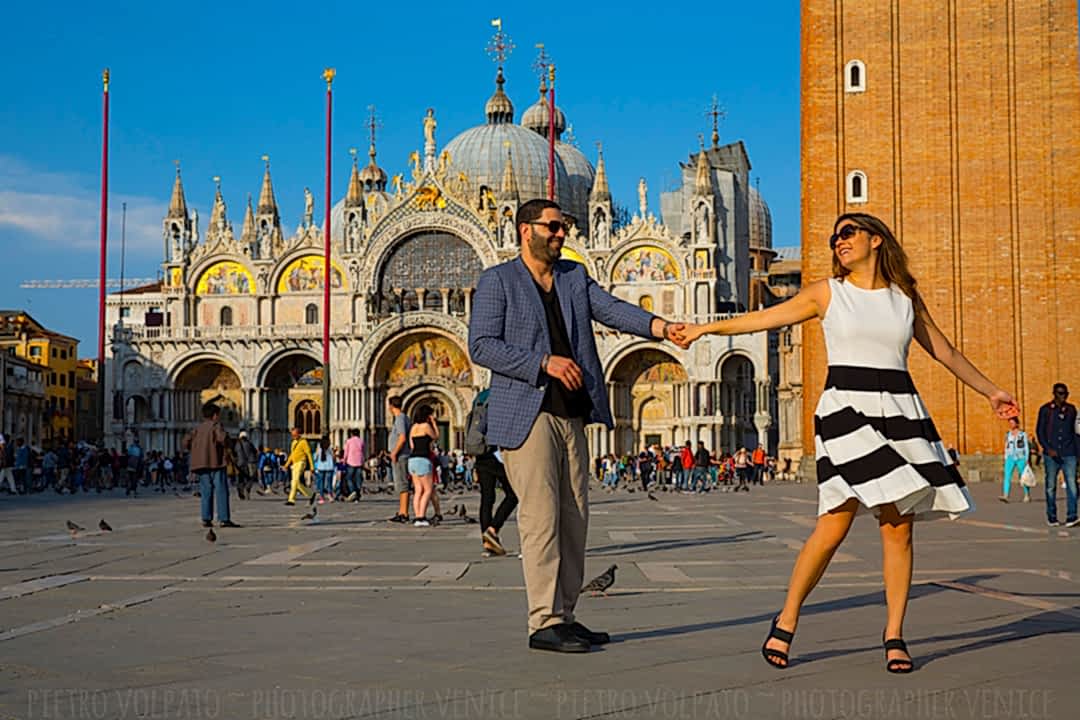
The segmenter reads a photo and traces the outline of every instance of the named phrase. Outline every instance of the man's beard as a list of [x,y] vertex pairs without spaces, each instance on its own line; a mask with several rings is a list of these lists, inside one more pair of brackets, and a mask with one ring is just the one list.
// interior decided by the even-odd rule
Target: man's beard
[[533,256],[539,260],[549,263],[553,263],[561,257],[561,243],[558,249],[552,248],[550,244],[552,237],[541,239],[535,235],[530,238],[529,246]]

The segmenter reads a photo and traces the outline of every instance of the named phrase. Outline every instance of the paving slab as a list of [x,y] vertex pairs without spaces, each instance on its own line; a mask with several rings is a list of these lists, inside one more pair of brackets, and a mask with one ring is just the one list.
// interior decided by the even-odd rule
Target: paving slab
[[[465,503],[470,517],[479,514],[476,494],[443,497],[446,523],[422,529],[385,522],[397,507],[388,495],[367,496],[362,503],[319,505],[318,523],[300,520],[308,506],[285,507],[280,496],[232,502],[233,519],[245,527],[221,530],[214,545],[204,539],[195,498],[170,494],[0,497],[0,717],[5,718],[713,718],[1074,718],[1080,699],[1073,664],[1080,632],[1080,529],[1046,528],[1041,493],[1029,504],[997,504],[993,484],[971,485],[979,510],[961,520],[916,524],[914,581],[905,632],[918,666],[907,677],[885,674],[880,638],[884,615],[879,533],[873,516],[861,516],[804,610],[788,671],[773,670],[760,659],[760,644],[783,598],[794,557],[815,524],[816,488],[784,483],[743,492],[696,495],[594,491],[586,566],[588,578],[617,563],[617,582],[606,595],[581,597],[577,614],[588,626],[612,632],[613,643],[583,655],[558,655],[527,650],[522,562],[518,557],[481,558],[478,526],[448,516],[453,505]],[[93,529],[104,516],[115,532],[85,531],[72,538],[64,530],[65,519]],[[503,543],[516,552],[519,537],[513,520],[502,531]]]

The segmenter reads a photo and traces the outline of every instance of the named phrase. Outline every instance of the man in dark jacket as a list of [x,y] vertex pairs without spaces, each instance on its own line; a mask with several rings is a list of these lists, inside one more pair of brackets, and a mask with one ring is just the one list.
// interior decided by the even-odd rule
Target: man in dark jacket
[[1059,471],[1063,472],[1066,485],[1067,508],[1066,527],[1080,526],[1077,507],[1077,459],[1078,441],[1076,432],[1077,408],[1066,401],[1070,392],[1064,383],[1056,383],[1053,388],[1053,399],[1039,408],[1036,431],[1038,440],[1043,449],[1045,473],[1045,490],[1047,517],[1047,525],[1058,526],[1056,500],[1057,476]]
[[190,469],[199,481],[201,501],[201,516],[204,527],[211,527],[213,516],[213,501],[216,494],[217,500],[217,512],[220,527],[239,527],[230,520],[230,513],[227,480],[225,470],[225,432],[220,422],[220,411],[217,405],[208,403],[202,408],[203,422],[191,431],[184,439],[184,448],[190,452]]
[[236,466],[238,498],[243,499],[249,499],[251,488],[257,478],[258,451],[249,439],[245,431],[241,431],[234,448],[234,454]]

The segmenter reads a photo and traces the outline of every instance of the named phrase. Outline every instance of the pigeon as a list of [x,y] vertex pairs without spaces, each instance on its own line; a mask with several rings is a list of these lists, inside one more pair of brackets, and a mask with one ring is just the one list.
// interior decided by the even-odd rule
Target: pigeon
[[615,583],[615,571],[618,565],[612,564],[605,572],[591,580],[584,586],[582,587],[581,592],[588,592],[595,596],[597,593],[606,595],[606,591]]
[[452,517],[459,514],[459,505],[455,504],[448,514]]
[[103,519],[99,520],[99,528],[101,531],[110,532],[114,529]]
[[213,528],[209,528],[206,534],[206,540],[212,543],[216,542],[217,537],[214,532]]
[[83,531],[86,529],[80,526],[69,520],[66,522],[66,526],[69,532],[73,535],[79,531]]
[[648,494],[647,492],[648,499],[654,501],[658,501],[658,498],[650,492]]
[[313,520],[317,517],[318,508],[313,506],[310,512],[302,516],[301,520]]
[[465,504],[461,504],[460,506],[455,506],[457,513],[462,520],[467,520],[467,510]]

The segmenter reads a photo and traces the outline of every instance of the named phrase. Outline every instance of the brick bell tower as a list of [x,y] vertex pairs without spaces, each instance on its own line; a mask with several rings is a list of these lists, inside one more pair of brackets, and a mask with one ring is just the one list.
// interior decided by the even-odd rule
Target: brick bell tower
[[[1023,427],[1033,435],[1037,408],[1049,400],[1052,383],[1060,380],[1080,387],[1080,214],[1080,79],[1078,75],[1077,1],[966,3],[959,0],[802,0],[802,271],[805,282],[830,276],[831,256],[827,241],[836,217],[845,211],[868,212],[886,221],[904,246],[930,313],[947,338],[994,382],[1013,393],[1020,403]],[[987,403],[916,346],[909,359],[913,376],[945,442],[963,453],[1000,453],[1005,425],[992,416]],[[827,362],[820,323],[812,320],[806,327],[803,370],[804,398],[802,433],[805,452],[814,452],[813,414],[824,380]]]

